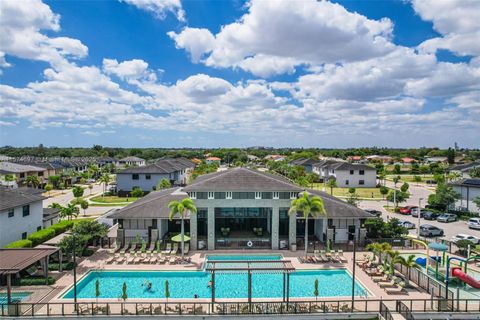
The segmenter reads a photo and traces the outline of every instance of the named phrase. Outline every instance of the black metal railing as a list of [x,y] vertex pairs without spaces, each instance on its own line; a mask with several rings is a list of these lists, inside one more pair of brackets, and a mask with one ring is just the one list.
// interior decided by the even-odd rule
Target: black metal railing
[[407,320],[413,320],[414,318],[410,308],[401,301],[397,301],[397,311]]
[[382,300],[380,303],[379,309],[379,313],[384,320],[393,320],[393,317],[390,310],[389,309]]
[[[391,312],[386,305],[396,306],[398,311],[397,300],[364,299],[355,301],[352,309],[352,300],[304,301],[283,302],[279,301],[253,302],[198,302],[194,300],[190,302],[147,302],[143,301],[109,302],[87,302],[33,303],[0,304],[1,316],[38,317],[94,316],[103,315],[107,316],[138,315],[226,315],[249,314],[300,314],[323,313],[357,313],[386,314]],[[480,299],[460,299],[454,308],[454,302],[441,299],[412,299],[403,301],[401,312],[417,313],[446,311],[451,312],[480,312]]]

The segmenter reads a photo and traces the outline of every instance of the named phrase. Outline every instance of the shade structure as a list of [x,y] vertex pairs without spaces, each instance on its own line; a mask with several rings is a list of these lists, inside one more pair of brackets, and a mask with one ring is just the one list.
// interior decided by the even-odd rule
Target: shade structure
[[444,252],[448,250],[448,246],[444,244],[438,243],[430,243],[428,246],[431,250]]
[[[182,241],[181,236],[181,234],[179,234],[171,238],[171,241],[176,242],[180,242]],[[190,241],[191,238],[189,236],[185,235],[184,236],[184,240],[185,242]]]

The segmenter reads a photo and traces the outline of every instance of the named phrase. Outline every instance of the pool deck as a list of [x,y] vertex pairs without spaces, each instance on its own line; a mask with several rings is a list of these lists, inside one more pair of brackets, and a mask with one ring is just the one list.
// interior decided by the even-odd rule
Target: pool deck
[[[191,259],[192,263],[187,265],[173,264],[108,264],[105,262],[109,255],[108,250],[104,249],[100,249],[93,256],[82,259],[77,268],[77,282],[91,270],[106,270],[159,271],[198,271],[203,269],[204,262],[207,255],[218,254],[228,254],[269,255],[278,254],[283,256],[285,260],[290,260],[293,266],[298,270],[312,270],[345,268],[352,274],[352,262],[353,254],[350,252],[343,253],[348,263],[323,263],[325,264],[302,263],[298,258],[303,256],[303,252],[252,250],[201,252],[192,252],[188,255]],[[431,296],[423,290],[407,289],[408,294],[396,295],[388,294],[381,288],[360,268],[356,266],[356,280],[360,283],[369,291],[370,295],[367,299],[427,299]],[[69,271],[59,278],[54,286],[56,294],[48,297],[50,302],[66,302],[72,299],[62,299],[61,295],[69,289],[73,283],[73,272]],[[334,297],[328,298],[322,297],[321,300],[331,300],[348,299],[351,297]],[[169,299],[169,301],[182,302],[191,302],[193,299]],[[363,259],[364,251],[357,253],[357,260]],[[291,301],[299,300],[304,301],[310,300],[305,298],[290,298]],[[211,299],[195,299],[199,302],[209,302]],[[216,299],[216,301],[234,301],[236,299]],[[118,301],[118,299],[101,299],[104,301]],[[362,300],[366,298],[357,297],[356,299]],[[81,301],[91,301],[86,298]],[[269,299],[269,301],[274,301],[277,299]],[[264,299],[252,299],[255,300],[266,300]],[[142,301],[142,299],[136,299],[135,300]],[[245,299],[238,300],[244,301]]]

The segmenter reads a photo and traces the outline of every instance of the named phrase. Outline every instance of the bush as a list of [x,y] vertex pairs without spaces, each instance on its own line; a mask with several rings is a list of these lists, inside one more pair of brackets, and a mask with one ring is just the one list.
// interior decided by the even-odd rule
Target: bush
[[44,242],[52,238],[56,235],[56,231],[55,230],[51,228],[46,228],[48,229],[43,229],[38,231],[31,234],[26,238],[31,241],[32,241],[32,245],[35,246]]
[[[62,263],[62,269],[65,270],[72,270],[74,266],[73,262],[66,262]],[[59,263],[50,263],[49,266],[49,270],[53,270],[55,271],[59,270]]]
[[93,255],[95,252],[95,250],[87,248],[82,252],[82,256],[87,257]]
[[[18,281],[18,285],[21,286],[44,285],[45,285],[45,278],[43,277],[23,277]],[[47,280],[47,284],[50,285],[51,285],[55,284],[55,279],[51,277],[48,277]]]
[[27,239],[23,239],[25,240],[21,240],[15,241],[5,246],[5,248],[31,248],[32,246],[32,241],[31,241]]
[[56,224],[55,224],[48,228],[50,229],[54,229],[56,235],[58,235],[64,232],[73,227],[74,223],[74,221],[70,220],[63,220],[65,221],[61,221]]
[[133,189],[130,193],[131,196],[134,197],[142,197],[144,194],[143,190],[139,188],[133,188]]

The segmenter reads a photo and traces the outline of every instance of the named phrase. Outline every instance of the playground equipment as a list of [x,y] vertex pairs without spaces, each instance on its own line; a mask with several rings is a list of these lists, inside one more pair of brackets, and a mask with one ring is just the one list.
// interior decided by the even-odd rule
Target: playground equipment
[[452,276],[453,276],[462,281],[475,288],[480,289],[480,280],[477,280],[472,277],[467,275],[468,261],[480,259],[480,256],[473,256],[466,259],[459,258],[455,257],[449,257],[447,261],[446,274],[445,282],[446,286],[446,299],[448,299],[448,290],[450,275],[450,261],[455,260],[460,261],[461,266],[463,262],[464,267],[464,271],[461,270],[461,268],[452,268]]
[[[406,236],[414,243],[416,243],[422,245],[426,248],[427,252],[427,258],[429,255],[429,247],[426,242],[416,239],[411,236]],[[425,273],[428,273],[428,267],[425,258]]]

